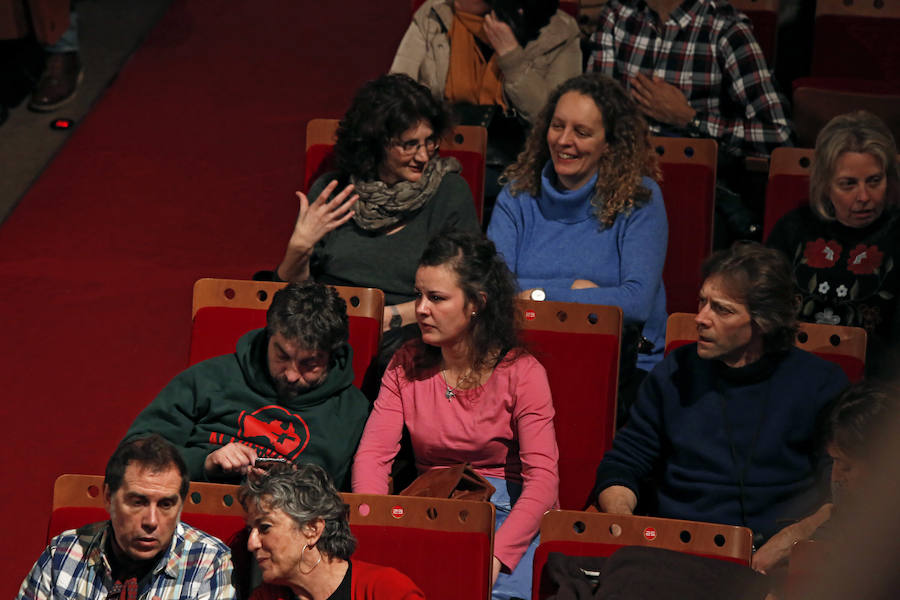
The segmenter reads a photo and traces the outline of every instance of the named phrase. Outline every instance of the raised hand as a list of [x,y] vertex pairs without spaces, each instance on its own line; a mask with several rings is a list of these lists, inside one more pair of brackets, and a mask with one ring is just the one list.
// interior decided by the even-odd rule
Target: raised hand
[[484,16],[484,31],[490,44],[498,55],[502,56],[520,47],[520,46],[510,26],[496,17],[495,13],[492,12]]
[[353,215],[352,206],[360,197],[356,194],[351,195],[354,189],[352,185],[347,186],[335,196],[331,197],[338,184],[338,180],[332,180],[319,195],[314,202],[310,203],[306,195],[299,191],[295,193],[301,202],[296,223],[289,243],[304,249],[310,249],[325,235],[348,221]]
[[282,280],[295,282],[309,279],[309,261],[315,244],[331,231],[346,223],[353,215],[352,206],[359,198],[358,194],[353,194],[354,189],[352,185],[348,185],[339,193],[331,197],[338,184],[338,180],[333,180],[327,185],[314,202],[310,203],[306,195],[301,192],[296,192],[300,205],[297,219],[283,259],[277,270],[277,274]]

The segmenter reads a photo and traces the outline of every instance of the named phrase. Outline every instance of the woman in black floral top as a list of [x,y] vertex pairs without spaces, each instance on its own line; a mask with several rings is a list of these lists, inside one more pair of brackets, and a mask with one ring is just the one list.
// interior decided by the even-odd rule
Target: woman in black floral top
[[887,378],[900,363],[900,317],[897,313],[897,296],[900,290],[900,179],[898,175],[897,146],[884,121],[869,113],[862,111],[834,117],[822,130],[817,139],[810,184],[810,205],[790,212],[775,225],[767,244],[782,251],[792,260],[802,300],[801,319],[810,322],[862,327],[868,331],[867,376]]

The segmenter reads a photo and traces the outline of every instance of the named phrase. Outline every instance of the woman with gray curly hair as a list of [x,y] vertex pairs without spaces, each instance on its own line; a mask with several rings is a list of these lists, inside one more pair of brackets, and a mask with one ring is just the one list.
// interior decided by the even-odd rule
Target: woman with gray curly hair
[[789,213],[776,223],[766,244],[783,252],[792,263],[802,301],[800,319],[807,322],[863,327],[868,333],[866,360],[866,377],[891,378],[900,364],[900,317],[897,306],[900,282],[895,264],[900,257],[900,170],[897,159],[897,145],[884,121],[869,112],[859,111],[834,117],[821,131],[817,138],[810,179],[809,204]]
[[346,599],[397,600],[417,600],[426,597],[408,577],[397,570],[350,559],[357,543],[349,528],[348,508],[324,469],[314,464],[300,464],[296,468],[276,467],[263,475],[248,477],[241,486],[238,498],[247,513],[249,535],[247,546],[258,562],[264,584],[254,591],[250,600],[342,600]]

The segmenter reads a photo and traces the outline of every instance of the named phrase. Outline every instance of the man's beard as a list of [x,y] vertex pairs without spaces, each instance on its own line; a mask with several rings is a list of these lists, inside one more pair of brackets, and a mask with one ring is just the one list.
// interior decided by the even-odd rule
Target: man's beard
[[320,386],[325,381],[325,374],[320,379],[309,384],[297,382],[292,384],[283,378],[274,378],[275,389],[279,398],[286,401],[290,401]]

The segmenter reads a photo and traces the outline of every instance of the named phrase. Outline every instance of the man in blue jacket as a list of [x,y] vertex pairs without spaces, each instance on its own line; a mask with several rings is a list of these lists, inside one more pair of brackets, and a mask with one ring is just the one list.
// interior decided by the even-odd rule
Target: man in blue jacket
[[676,349],[654,368],[643,383],[628,420],[598,467],[595,490],[597,506],[606,513],[631,514],[637,505],[640,483],[652,474],[656,475],[655,513],[663,517],[746,526],[754,531],[757,547],[785,525],[813,513],[820,506],[827,488],[827,459],[817,451],[816,432],[818,412],[848,384],[842,369],[794,346],[797,308],[790,266],[780,254],[757,244],[742,244],[714,254],[705,262],[697,317],[698,342]]

